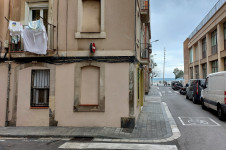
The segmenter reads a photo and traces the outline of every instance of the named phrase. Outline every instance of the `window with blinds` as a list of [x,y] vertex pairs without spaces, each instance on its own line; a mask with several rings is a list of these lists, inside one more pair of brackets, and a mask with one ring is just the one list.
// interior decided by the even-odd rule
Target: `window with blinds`
[[32,70],[31,94],[31,107],[48,107],[49,105],[49,97],[50,79],[50,71],[48,70]]

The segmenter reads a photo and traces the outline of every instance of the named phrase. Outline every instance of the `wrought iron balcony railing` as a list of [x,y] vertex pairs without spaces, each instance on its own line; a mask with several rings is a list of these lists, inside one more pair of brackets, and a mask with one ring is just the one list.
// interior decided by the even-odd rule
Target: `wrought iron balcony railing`
[[[24,51],[24,45],[23,40],[21,36],[22,35],[12,38],[12,36],[9,36],[8,52],[9,51],[11,53],[23,53]],[[55,26],[49,24],[48,27],[47,31],[48,41],[48,46],[47,44],[48,49],[46,50],[54,50],[54,30]]]
[[149,59],[149,57],[151,50],[151,44],[149,43],[142,43],[141,46],[141,54],[140,55],[142,59]]

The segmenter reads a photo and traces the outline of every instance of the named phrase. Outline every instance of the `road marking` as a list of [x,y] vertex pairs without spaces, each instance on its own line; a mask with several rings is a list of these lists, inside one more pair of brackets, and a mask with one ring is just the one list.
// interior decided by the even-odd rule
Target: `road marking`
[[165,94],[165,91],[162,91],[163,94]]
[[182,124],[182,125],[187,126],[221,126],[221,125],[217,123],[217,122],[212,119],[208,117],[178,117]]
[[161,92],[160,91],[159,94],[161,98],[162,96]]
[[176,146],[177,145],[164,145],[146,144],[136,144],[118,143],[88,143],[70,142],[66,142],[66,143],[60,146],[59,148],[62,149],[114,149],[129,150],[127,149],[134,150],[138,150],[142,149],[149,150],[157,149],[166,150],[178,150]]
[[159,90],[159,87],[156,88]]
[[174,91],[174,92],[179,94],[179,92],[178,91]]
[[172,93],[172,91],[168,91],[168,93]]
[[4,142],[6,140],[0,140],[0,142]]

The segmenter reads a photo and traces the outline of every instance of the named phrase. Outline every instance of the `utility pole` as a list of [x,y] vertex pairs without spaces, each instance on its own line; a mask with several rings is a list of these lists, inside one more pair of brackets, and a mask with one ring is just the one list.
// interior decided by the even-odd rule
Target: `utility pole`
[[165,62],[166,56],[165,58],[166,54],[166,51],[164,47],[164,57],[163,70],[163,83],[164,85],[165,75]]

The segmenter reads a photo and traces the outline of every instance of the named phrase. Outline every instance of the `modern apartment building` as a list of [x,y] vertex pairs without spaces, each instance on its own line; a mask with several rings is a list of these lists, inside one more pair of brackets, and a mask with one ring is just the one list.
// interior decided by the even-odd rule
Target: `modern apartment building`
[[208,74],[220,71],[226,71],[226,0],[219,0],[206,16],[201,22],[198,26],[184,42],[184,74],[185,84],[190,79],[206,78]]
[[[72,126],[81,127],[85,126],[108,127],[127,127],[132,128],[143,104],[144,95],[149,89],[149,57],[151,52],[150,45],[150,27],[149,0],[1,0],[0,5],[0,49],[1,47],[0,59],[0,126]],[[9,25],[12,29],[18,25],[23,28],[19,35],[12,30],[7,29]]]

